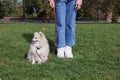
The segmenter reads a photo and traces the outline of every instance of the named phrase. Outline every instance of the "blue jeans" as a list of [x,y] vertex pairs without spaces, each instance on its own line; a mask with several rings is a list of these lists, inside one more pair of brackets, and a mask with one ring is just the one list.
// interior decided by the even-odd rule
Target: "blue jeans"
[[76,15],[75,2],[77,0],[56,0],[55,2],[56,8],[55,6],[56,20],[56,47],[58,48],[66,46],[73,46],[75,43],[75,28],[76,24],[75,26],[76,19]]

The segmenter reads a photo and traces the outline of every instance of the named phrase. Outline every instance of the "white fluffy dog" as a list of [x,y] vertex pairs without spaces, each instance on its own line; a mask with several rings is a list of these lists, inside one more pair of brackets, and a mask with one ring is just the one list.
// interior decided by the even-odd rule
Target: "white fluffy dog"
[[31,44],[28,52],[27,59],[28,59],[33,63],[31,64],[35,64],[35,62],[37,62],[41,64],[43,62],[47,61],[48,59],[49,49],[49,45],[47,40],[45,36],[42,32],[36,32],[35,31],[34,36],[32,40],[32,43]]

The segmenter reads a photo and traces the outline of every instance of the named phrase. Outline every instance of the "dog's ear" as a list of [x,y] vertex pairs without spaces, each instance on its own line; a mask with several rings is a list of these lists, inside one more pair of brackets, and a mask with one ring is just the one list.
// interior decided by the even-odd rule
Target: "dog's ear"
[[41,32],[39,32],[40,37],[43,38],[43,33]]

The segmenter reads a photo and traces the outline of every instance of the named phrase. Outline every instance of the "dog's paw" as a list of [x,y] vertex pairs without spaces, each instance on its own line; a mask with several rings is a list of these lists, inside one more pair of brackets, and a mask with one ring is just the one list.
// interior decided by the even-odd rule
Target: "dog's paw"
[[34,60],[33,62],[32,60],[32,64],[35,64]]
[[39,61],[38,60],[38,64],[41,64],[43,62]]

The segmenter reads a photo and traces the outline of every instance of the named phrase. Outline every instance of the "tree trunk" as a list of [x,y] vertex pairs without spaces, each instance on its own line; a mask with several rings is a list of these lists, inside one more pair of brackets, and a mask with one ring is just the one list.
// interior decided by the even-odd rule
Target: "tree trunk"
[[109,11],[108,12],[106,18],[107,23],[108,22],[112,22],[112,10],[111,10]]

